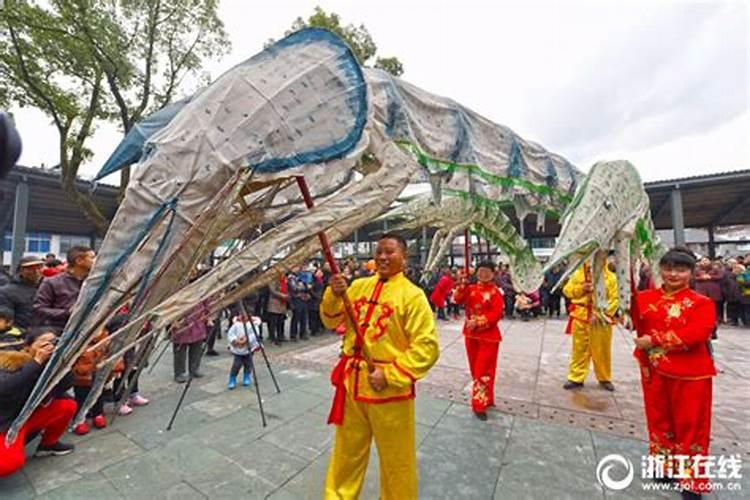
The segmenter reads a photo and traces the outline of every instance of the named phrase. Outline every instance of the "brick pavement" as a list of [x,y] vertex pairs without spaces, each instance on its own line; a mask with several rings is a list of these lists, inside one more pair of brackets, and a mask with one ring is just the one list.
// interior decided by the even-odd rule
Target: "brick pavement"
[[[21,473],[0,481],[0,498],[181,498],[319,498],[334,430],[324,424],[332,393],[327,377],[338,351],[336,338],[327,336],[308,342],[268,348],[282,391],[276,395],[260,358],[256,357],[268,426],[262,427],[255,393],[247,388],[225,391],[226,376],[231,362],[228,354],[205,360],[206,378],[199,380],[191,390],[171,432],[164,430],[181,388],[172,381],[169,354],[141,384],[152,403],[126,417],[119,417],[107,428],[82,437],[69,436],[78,445],[75,453],[66,457],[33,459]],[[417,390],[417,427],[421,498],[679,498],[675,493],[644,493],[637,473],[635,482],[621,493],[604,492],[594,476],[597,462],[609,453],[619,453],[631,460],[637,470],[646,447],[638,375],[626,332],[616,332],[613,344],[615,394],[599,390],[591,374],[585,389],[574,394],[562,390],[570,345],[561,320],[523,322],[505,321],[496,391],[498,408],[484,424],[473,418],[466,403],[469,379],[458,322],[440,323],[441,359]],[[750,331],[723,327],[716,348],[717,365],[722,372],[716,379],[713,453],[748,453],[750,405],[748,401],[748,342]],[[377,498],[378,469],[374,448],[362,498]],[[744,498],[741,492],[713,494],[721,498]],[[747,476],[741,486],[750,492]]]

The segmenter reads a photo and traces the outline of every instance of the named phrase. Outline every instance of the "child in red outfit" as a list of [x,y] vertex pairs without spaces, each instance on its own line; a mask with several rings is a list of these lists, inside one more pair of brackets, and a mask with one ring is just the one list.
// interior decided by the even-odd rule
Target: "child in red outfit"
[[469,365],[473,381],[472,388],[472,409],[479,420],[487,420],[486,408],[494,405],[494,388],[498,354],[501,335],[498,323],[503,316],[504,306],[503,292],[494,283],[494,263],[484,262],[478,266],[477,273],[478,283],[469,285],[463,278],[460,286],[456,289],[454,298],[457,304],[465,304],[466,318],[463,331]]

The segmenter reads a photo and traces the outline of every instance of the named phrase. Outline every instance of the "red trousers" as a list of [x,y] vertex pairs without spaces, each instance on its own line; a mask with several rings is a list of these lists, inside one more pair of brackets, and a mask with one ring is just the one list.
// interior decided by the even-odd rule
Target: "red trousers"
[[74,400],[66,399],[59,399],[35,410],[20,430],[14,443],[7,448],[5,444],[5,433],[0,433],[0,477],[9,475],[21,469],[25,464],[25,456],[24,449],[27,434],[31,433],[42,432],[43,436],[41,441],[41,445],[52,445],[57,443],[66,430],[77,409],[77,405]]
[[473,381],[472,388],[472,409],[476,412],[485,412],[488,406],[494,406],[494,388],[498,354],[499,350],[499,342],[494,342],[465,337],[465,343],[469,366]]
[[[641,370],[645,409],[649,435],[649,453],[653,455],[673,456],[684,455],[692,457],[687,464],[690,468],[687,474],[692,475],[703,471],[702,467],[698,468],[694,460],[697,455],[704,456],[709,454],[712,401],[712,378],[692,380],[679,379],[661,375],[651,368],[642,368]],[[708,478],[678,478],[682,487],[698,493],[708,493]],[[675,477],[679,472],[678,461],[672,460]]]

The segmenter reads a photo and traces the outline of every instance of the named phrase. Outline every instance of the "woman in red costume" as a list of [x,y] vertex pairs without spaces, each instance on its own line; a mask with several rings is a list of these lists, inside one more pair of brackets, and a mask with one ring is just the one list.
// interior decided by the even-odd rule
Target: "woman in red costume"
[[503,316],[504,304],[503,292],[494,283],[495,264],[488,262],[481,262],[477,270],[477,283],[468,285],[466,277],[462,277],[461,285],[455,290],[454,299],[457,304],[465,304],[466,318],[463,331],[469,365],[473,381],[472,388],[472,408],[477,418],[483,421],[487,420],[486,408],[494,405],[494,388],[498,354],[501,335],[498,323]]
[[701,491],[708,491],[710,485],[704,469],[705,459],[709,452],[710,431],[712,404],[712,378],[716,373],[708,343],[716,323],[716,310],[712,301],[690,289],[689,285],[696,263],[695,256],[685,247],[674,247],[660,259],[660,271],[663,283],[662,288],[638,292],[633,315],[637,331],[635,355],[640,365],[645,408],[649,434],[649,453],[665,458],[664,476],[678,481],[684,498],[700,498]]

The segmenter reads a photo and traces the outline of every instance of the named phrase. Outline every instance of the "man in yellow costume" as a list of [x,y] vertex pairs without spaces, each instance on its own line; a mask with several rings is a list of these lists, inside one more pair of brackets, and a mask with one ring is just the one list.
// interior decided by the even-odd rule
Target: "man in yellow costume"
[[567,390],[581,389],[588,374],[590,363],[592,360],[596,377],[603,389],[610,391],[616,390],[611,380],[611,359],[612,327],[619,302],[616,276],[605,262],[603,267],[607,305],[603,307],[596,303],[596,294],[591,275],[591,264],[587,261],[579,269],[575,271],[563,289],[563,293],[571,302],[569,310],[569,320],[566,333],[572,334],[573,344],[567,381],[562,387]]
[[[380,499],[416,499],[418,494],[415,434],[415,381],[425,376],[440,354],[436,327],[431,308],[423,291],[402,274],[407,253],[406,241],[396,234],[385,234],[378,242],[375,259],[377,267],[377,275],[355,280],[348,289],[345,278],[340,274],[332,276],[321,302],[320,310],[323,323],[331,330],[346,321],[347,328],[343,340],[342,355],[330,378],[337,390],[328,422],[338,425],[326,480],[325,499],[355,499],[360,495],[369,459],[371,442],[374,437],[380,462]],[[357,323],[357,330],[346,317],[344,300],[350,301]]]

